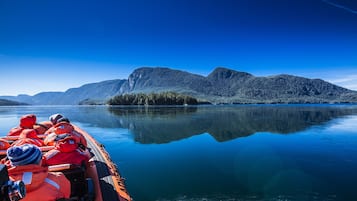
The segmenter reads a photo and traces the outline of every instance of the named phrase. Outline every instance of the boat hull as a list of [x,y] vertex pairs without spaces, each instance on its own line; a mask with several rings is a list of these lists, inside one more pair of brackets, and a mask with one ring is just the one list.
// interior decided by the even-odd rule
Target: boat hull
[[77,126],[74,126],[76,131],[80,132],[86,139],[88,144],[88,150],[92,156],[89,162],[87,169],[87,173],[88,177],[92,179],[94,185],[95,195],[95,201],[130,201],[132,200],[125,187],[124,180],[120,175],[118,171],[117,167],[111,159],[108,153],[105,149],[103,145],[97,142],[93,137],[83,130]]

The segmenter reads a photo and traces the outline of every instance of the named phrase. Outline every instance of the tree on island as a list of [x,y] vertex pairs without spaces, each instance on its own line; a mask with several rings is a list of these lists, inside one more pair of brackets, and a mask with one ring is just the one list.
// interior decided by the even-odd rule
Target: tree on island
[[115,96],[108,101],[107,103],[110,105],[195,105],[199,104],[198,100],[195,98],[186,95],[180,94],[173,92],[163,92],[161,93],[153,93],[147,94],[141,93],[131,94],[127,94]]

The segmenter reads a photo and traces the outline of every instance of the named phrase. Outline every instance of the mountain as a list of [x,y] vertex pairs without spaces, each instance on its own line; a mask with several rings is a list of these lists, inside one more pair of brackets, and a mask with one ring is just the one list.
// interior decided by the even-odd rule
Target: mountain
[[22,105],[26,105],[25,103],[15,102],[17,101],[12,101],[4,99],[0,99],[0,106],[9,106]]
[[221,67],[217,68],[207,76],[198,75],[183,71],[158,67],[154,68],[148,67],[144,67],[135,70],[129,75],[128,79],[116,80],[111,80],[95,83],[87,84],[77,88],[71,88],[64,92],[44,92],[31,96],[25,95],[0,97],[4,99],[32,104],[55,105],[64,105],[92,103],[105,103],[110,97],[127,93],[144,93],[172,91],[189,95],[204,101],[208,101],[216,104],[225,103],[331,103],[357,103],[357,92],[343,88],[319,79],[311,79],[284,74],[266,77],[257,77],[245,72],[241,72]]
[[225,68],[219,67],[206,77],[172,69],[166,68],[141,68],[136,70],[129,76],[126,88],[127,93],[168,91],[169,90],[183,93],[205,100],[215,103],[325,103],[348,102],[357,102],[357,92],[340,87],[319,79],[310,79],[289,75],[279,75],[267,77],[257,77],[245,72],[240,72]]
[[37,94],[33,96],[24,95],[14,96],[1,96],[0,98],[15,101],[24,102],[29,104],[38,105],[77,105],[82,101],[90,99],[92,100],[96,100],[97,103],[105,103],[106,100],[113,96],[118,94],[123,83],[127,82],[127,80],[122,80],[119,79],[115,80],[111,80],[95,83],[86,84],[78,88],[71,88],[64,92],[42,92]]

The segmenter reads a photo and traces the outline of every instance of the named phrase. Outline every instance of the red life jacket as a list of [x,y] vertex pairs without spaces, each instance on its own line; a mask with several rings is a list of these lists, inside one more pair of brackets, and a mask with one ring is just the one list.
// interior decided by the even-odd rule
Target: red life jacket
[[19,138],[38,138],[37,133],[35,129],[25,129],[20,133]]
[[55,133],[58,134],[69,133],[73,131],[74,129],[74,128],[70,123],[66,122],[60,122],[54,125],[45,132],[45,134]]
[[11,146],[18,146],[26,144],[32,144],[37,146],[40,147],[44,145],[42,140],[40,139],[22,138],[24,139],[19,139],[12,143]]
[[75,130],[73,130],[71,134],[75,139],[77,142],[77,143],[81,144],[85,147],[87,147],[87,142],[84,136],[82,136],[84,135],[80,133]]
[[48,129],[52,127],[52,123],[48,121],[43,121],[45,122],[36,123],[33,127],[37,132],[39,134],[44,134]]
[[20,134],[24,129],[24,128],[19,127],[15,127],[11,129],[10,129],[9,133],[6,135],[11,136],[19,136]]
[[69,164],[82,165],[84,164],[85,166],[88,162],[89,158],[87,154],[83,151],[79,149],[77,149],[71,152],[62,152],[56,149],[53,149],[46,153],[44,156],[46,160],[45,164],[48,165]]
[[25,129],[20,133],[19,138],[19,139],[13,143],[12,144],[11,146],[17,146],[25,144],[32,144],[38,146],[42,146],[44,145],[43,140],[40,139],[37,135],[37,133],[35,129]]
[[3,139],[0,138],[0,150],[7,150],[10,146],[9,142],[7,140]]
[[46,153],[44,156],[46,163],[46,165],[53,165],[69,163],[78,165],[87,164],[87,163],[89,159],[89,155],[84,151],[78,148],[78,145],[74,139],[71,136],[56,142],[55,148]]
[[21,180],[25,183],[26,191],[26,196],[21,201],[54,201],[61,198],[70,198],[70,183],[64,175],[63,173],[57,172],[48,172],[48,168],[39,165],[31,164],[29,165],[20,166],[12,167],[8,168],[9,176],[11,180],[16,181]]
[[28,114],[30,115],[25,115],[21,117],[19,126],[17,127],[12,128],[7,135],[10,136],[16,136],[20,135],[23,130],[26,129],[32,129],[36,122],[36,116],[32,114]]
[[[83,135],[75,130],[74,129],[74,128],[70,123],[66,122],[61,122],[51,127],[48,131],[47,129],[46,134],[55,133],[58,135],[67,133],[73,136],[75,140],[78,144],[82,144],[83,146],[87,147],[87,142]],[[51,144],[51,142],[48,142],[48,144]]]
[[23,128],[33,128],[34,124],[35,126],[36,120],[36,116],[33,114],[27,114],[29,115],[25,115],[20,118],[20,124],[19,126]]

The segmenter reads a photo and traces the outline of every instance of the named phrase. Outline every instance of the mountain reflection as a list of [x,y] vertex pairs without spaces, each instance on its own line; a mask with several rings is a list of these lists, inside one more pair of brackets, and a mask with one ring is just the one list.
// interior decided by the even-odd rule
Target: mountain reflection
[[110,107],[108,110],[116,116],[118,125],[120,127],[129,129],[134,136],[135,141],[146,144],[153,143],[166,143],[186,138],[203,133],[208,133],[214,137],[217,141],[221,142],[251,135],[257,132],[267,132],[283,134],[293,133],[307,129],[311,126],[323,124],[335,118],[353,114],[357,114],[357,110],[355,107],[311,106],[220,106],[216,107],[132,107]]

